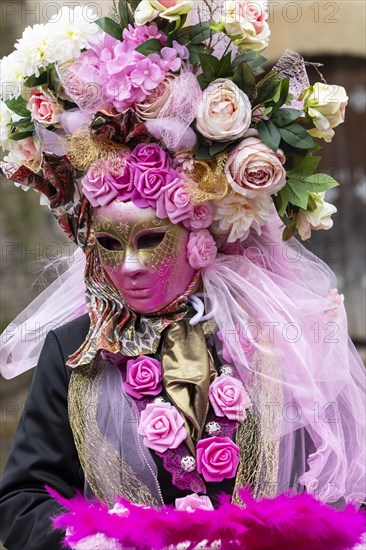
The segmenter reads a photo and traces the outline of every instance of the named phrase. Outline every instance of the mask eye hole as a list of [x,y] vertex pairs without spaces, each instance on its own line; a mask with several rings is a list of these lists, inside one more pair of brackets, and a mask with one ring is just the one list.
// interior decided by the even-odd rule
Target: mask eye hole
[[113,251],[119,251],[123,250],[123,246],[118,239],[117,239],[113,237],[104,235],[105,236],[97,236],[96,238],[99,244],[105,249]]
[[157,232],[155,233],[148,233],[141,235],[138,239],[137,244],[137,248],[140,249],[151,249],[156,247],[160,245],[164,239],[165,235],[165,232]]

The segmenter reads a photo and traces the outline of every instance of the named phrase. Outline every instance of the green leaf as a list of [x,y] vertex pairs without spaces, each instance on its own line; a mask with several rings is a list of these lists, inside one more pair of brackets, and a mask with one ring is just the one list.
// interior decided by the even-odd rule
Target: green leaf
[[153,38],[151,38],[134,49],[138,52],[141,53],[146,56],[153,53],[158,53],[162,50],[162,46],[161,42],[157,39]]
[[275,125],[269,120],[262,120],[257,123],[256,127],[262,140],[275,152],[276,152],[279,146],[281,139],[281,135],[279,131]]
[[271,118],[271,121],[278,127],[282,127],[298,119],[302,115],[302,111],[294,109],[289,109],[285,108],[276,111]]
[[289,94],[290,78],[284,78],[281,80],[281,84],[279,88],[280,92],[278,100],[276,102],[275,109],[277,110],[285,104],[288,98]]
[[178,30],[176,34],[177,40],[181,43],[186,43],[197,44],[209,38],[212,32],[214,32],[210,27],[210,21],[206,21],[192,26],[183,27]]
[[43,72],[38,76],[33,75],[27,78],[24,83],[24,86],[28,88],[32,88],[34,87],[43,85],[47,83],[48,79],[47,71],[46,70]]
[[316,173],[306,178],[304,184],[305,182],[306,187],[309,192],[315,192],[317,193],[325,191],[338,186],[339,184],[334,178],[327,174],[320,173]]
[[220,62],[214,55],[204,53],[199,55],[200,60],[202,67],[203,72],[205,79],[210,82],[215,79],[215,76],[220,67]]
[[141,1],[142,0],[128,0],[128,2],[130,5],[133,12],[137,9],[137,7]]
[[247,63],[252,70],[262,65],[266,62],[266,58],[263,56],[257,53],[257,52],[250,51],[243,54],[241,54],[235,57],[233,61],[233,69],[237,68],[244,60]]
[[30,125],[23,130],[15,133],[10,136],[10,139],[14,141],[21,141],[19,140],[25,139],[32,136],[34,131],[34,124]]
[[197,79],[202,91],[206,89],[210,81],[210,80],[205,78],[204,74],[199,74],[201,75],[198,75]]
[[306,210],[308,202],[308,191],[301,181],[289,178],[287,184],[288,188],[288,194],[289,202],[294,205],[298,206]]
[[208,47],[204,44],[191,44],[187,46],[190,53],[190,57],[189,59],[190,63],[194,64],[196,63],[200,63],[200,60],[199,55],[205,52],[207,48]]
[[10,122],[7,126],[16,128],[18,127],[22,127],[30,125],[32,122],[30,117],[25,117],[27,118],[23,118],[15,122]]
[[61,81],[59,77],[56,69],[54,64],[48,66],[48,84],[49,88],[58,94],[60,92],[62,85]]
[[255,91],[255,78],[247,62],[243,61],[237,68],[234,73],[233,77],[233,81],[239,88],[245,92],[251,100]]
[[27,101],[21,96],[17,97],[19,98],[6,100],[5,103],[9,109],[18,115],[22,117],[29,117],[31,116],[30,112],[27,108]]
[[173,30],[170,33],[170,34],[179,30],[185,23],[187,19],[187,15],[189,14],[183,14],[175,21],[175,25]]
[[305,179],[312,175],[316,169],[321,159],[322,158],[318,156],[308,155],[304,158],[301,161],[294,165],[293,168],[287,170],[287,174],[292,178]]
[[303,127],[296,123],[292,123],[284,127],[280,128],[281,138],[287,143],[297,148],[304,149],[309,149],[314,148],[316,144],[312,137],[308,133]]
[[122,28],[123,29],[127,28],[130,23],[133,24],[133,19],[130,11],[129,4],[127,0],[119,0],[118,6],[118,10],[120,22],[120,24]]
[[265,102],[269,100],[273,99],[273,95],[275,94],[279,84],[279,73],[276,71],[272,71],[257,84],[257,95],[254,102],[255,106],[260,105]]
[[206,160],[211,158],[211,156],[209,148],[202,145],[198,148],[198,149],[195,155],[195,158],[198,160]]
[[290,194],[290,188],[286,183],[286,186],[282,188],[279,192],[274,198],[275,205],[279,215],[281,218],[285,213],[289,202]]
[[211,156],[214,156],[224,151],[229,147],[231,147],[236,143],[233,141],[227,141],[225,142],[216,142],[209,146],[209,151]]
[[221,32],[223,32],[225,28],[225,24],[224,23],[220,23],[213,20],[211,20],[210,23],[210,29],[218,33]]
[[231,59],[231,53],[229,52],[223,57],[219,61],[218,67],[214,77],[215,79],[222,78],[227,78],[232,76]]
[[123,29],[122,26],[117,23],[112,19],[108,17],[103,17],[99,19],[94,22],[105,32],[111,36],[117,39],[122,41],[122,33]]

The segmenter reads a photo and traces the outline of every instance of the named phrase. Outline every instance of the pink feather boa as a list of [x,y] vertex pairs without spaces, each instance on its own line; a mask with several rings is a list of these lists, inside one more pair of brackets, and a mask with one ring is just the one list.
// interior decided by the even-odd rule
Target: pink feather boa
[[266,498],[256,502],[251,496],[249,489],[242,490],[241,497],[245,503],[245,508],[230,503],[229,497],[225,495],[221,496],[219,508],[213,511],[199,510],[189,512],[176,510],[169,506],[161,510],[148,507],[137,506],[124,499],[120,499],[120,504],[128,509],[128,518],[109,513],[107,507],[101,504],[88,502],[80,494],[71,500],[65,499],[55,491],[47,487],[50,494],[68,511],[53,519],[54,528],[64,530],[69,529],[72,534],[65,536],[65,546],[69,547],[84,539],[101,533],[108,539],[113,539],[123,547],[136,548],[143,550],[154,549],[158,550],[190,540],[192,548],[203,540],[207,540],[207,548],[216,540],[221,540],[221,549],[262,550],[348,550],[360,542],[361,537],[365,530],[365,513],[356,511],[351,503],[344,510],[339,511],[321,503],[308,494],[294,495],[283,494],[273,499]]

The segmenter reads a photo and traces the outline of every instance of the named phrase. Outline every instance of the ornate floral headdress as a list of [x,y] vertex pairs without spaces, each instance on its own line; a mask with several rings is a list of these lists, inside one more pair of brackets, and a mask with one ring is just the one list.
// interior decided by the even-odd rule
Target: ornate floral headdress
[[[272,202],[285,223],[284,239],[289,238],[297,229],[303,239],[309,238],[312,229],[328,229],[332,226],[331,215],[337,209],[324,201],[325,191],[338,183],[328,175],[317,173],[319,139],[331,140],[336,126],[343,122],[347,96],[344,88],[319,82],[310,87],[303,59],[288,51],[270,71],[264,71],[265,58],[261,52],[268,45],[270,34],[265,1],[194,2],[190,0],[123,0],[109,16],[97,19],[91,9],[78,7],[72,11],[66,6],[46,24],[26,28],[13,53],[1,60],[2,85],[1,147],[9,152],[1,168],[4,175],[19,184],[34,188],[46,196],[65,230],[85,247],[86,224],[81,223],[81,196],[86,197],[92,206],[104,205],[116,198],[155,208],[158,217],[167,217],[174,223],[181,222],[194,233],[203,232],[209,245],[211,236],[229,242],[246,240],[252,227],[258,234],[269,219]],[[77,231],[73,219],[79,218]]]

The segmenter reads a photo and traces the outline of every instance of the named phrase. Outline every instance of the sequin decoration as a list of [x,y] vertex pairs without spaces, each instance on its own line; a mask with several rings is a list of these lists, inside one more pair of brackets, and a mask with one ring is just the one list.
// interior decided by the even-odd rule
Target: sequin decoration
[[196,466],[196,461],[194,457],[192,456],[186,455],[188,456],[183,457],[180,462],[182,470],[186,471],[187,472],[191,472],[195,470]]

